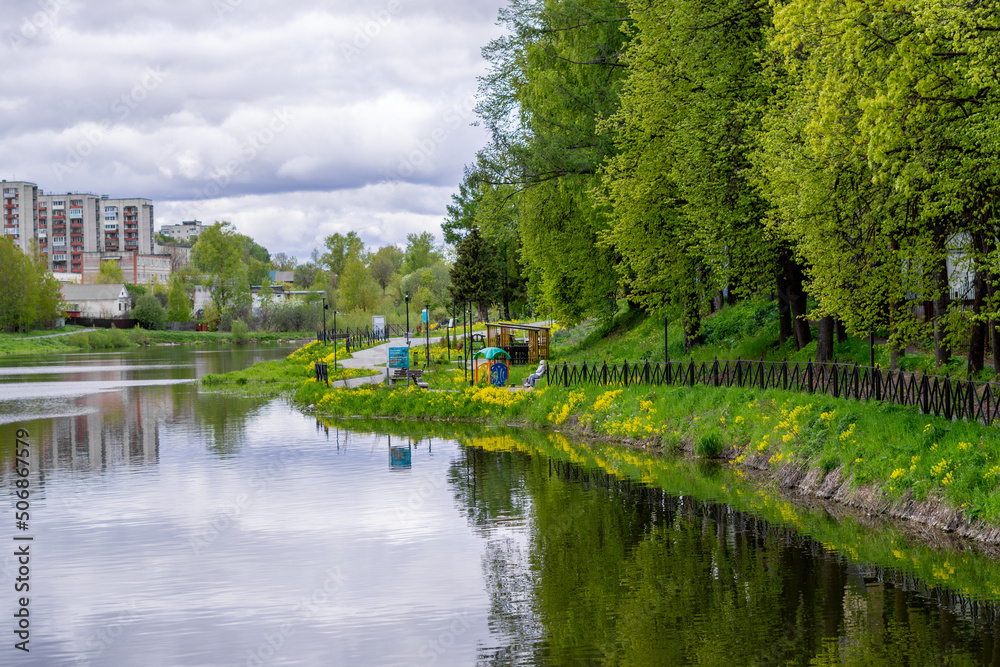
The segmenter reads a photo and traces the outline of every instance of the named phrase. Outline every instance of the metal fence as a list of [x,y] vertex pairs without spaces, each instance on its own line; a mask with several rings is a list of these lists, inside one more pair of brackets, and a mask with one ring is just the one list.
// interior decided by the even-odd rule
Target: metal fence
[[[400,337],[405,336],[405,329],[404,325],[388,324],[377,330],[369,326],[352,328],[327,329],[326,334],[326,341],[345,340],[347,345],[348,349],[360,347],[388,341],[392,337]],[[323,341],[323,330],[317,330],[317,341]]]
[[828,394],[833,397],[881,401],[903,406],[916,406],[925,414],[932,414],[950,419],[976,420],[988,425],[999,417],[996,384],[936,377],[900,371],[893,371],[840,363],[810,362],[725,361],[715,360],[711,362],[638,363],[578,365],[563,364],[547,367],[546,378],[551,383],[568,387],[580,384],[693,386],[697,383],[712,386],[772,388],[803,392]]

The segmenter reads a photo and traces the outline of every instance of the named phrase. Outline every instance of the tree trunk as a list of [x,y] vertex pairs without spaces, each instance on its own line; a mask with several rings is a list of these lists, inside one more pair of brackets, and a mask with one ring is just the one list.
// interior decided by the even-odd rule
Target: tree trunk
[[971,327],[969,344],[967,373],[970,380],[974,374],[980,373],[983,369],[985,362],[985,350],[987,334],[987,323],[979,318],[984,306],[986,291],[985,271],[982,265],[986,248],[983,234],[978,232],[973,235],[974,279],[974,290],[973,321]]
[[819,320],[817,330],[817,338],[816,361],[825,362],[831,361],[833,357],[833,348],[835,324],[832,316],[825,316]]
[[692,281],[685,296],[683,326],[684,324],[685,347],[687,351],[690,351],[694,345],[700,345],[703,341],[703,337],[700,319],[700,305],[698,295],[697,285]]
[[797,349],[801,349],[809,344],[812,339],[809,323],[806,318],[807,308],[807,297],[802,286],[804,279],[802,266],[789,255],[785,267],[789,304],[795,341]]
[[933,259],[932,274],[935,293],[933,301],[934,321],[935,366],[938,368],[947,363],[951,356],[951,350],[947,340],[946,317],[950,303],[950,288],[947,267],[947,254],[945,244],[945,235],[942,227],[938,227],[936,249],[940,256]]
[[791,314],[788,293],[788,283],[786,274],[783,265],[776,274],[776,287],[778,306],[779,338],[779,344],[784,344],[793,334]]
[[[906,318],[906,300],[902,299],[898,301],[892,302],[892,297],[890,297],[888,320],[889,328],[890,369],[894,371],[899,370],[899,360],[906,355],[905,341],[899,341],[893,342],[895,335],[899,329],[901,324]],[[893,255],[899,250],[899,242],[894,236],[890,241],[889,248]]]

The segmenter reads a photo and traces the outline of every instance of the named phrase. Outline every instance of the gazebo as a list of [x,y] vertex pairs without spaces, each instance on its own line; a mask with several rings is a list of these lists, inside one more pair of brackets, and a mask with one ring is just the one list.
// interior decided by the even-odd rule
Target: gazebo
[[513,364],[533,364],[540,360],[549,358],[549,327],[501,322],[494,324],[487,324],[486,345],[502,349],[510,355]]
[[506,351],[496,347],[487,347],[480,350],[473,355],[475,382],[479,382],[481,369],[485,369],[489,374],[489,382],[497,387],[505,384],[509,375],[509,369],[511,357]]

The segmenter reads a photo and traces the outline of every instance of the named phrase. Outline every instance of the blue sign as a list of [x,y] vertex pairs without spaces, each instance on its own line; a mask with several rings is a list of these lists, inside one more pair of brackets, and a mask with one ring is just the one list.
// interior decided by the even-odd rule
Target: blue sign
[[388,364],[389,368],[409,368],[409,347],[390,347],[388,350]]
[[422,312],[422,319],[423,323],[427,323],[428,321],[428,313],[427,309],[423,309]]
[[494,362],[490,368],[490,382],[495,386],[499,387],[504,385],[508,378],[508,369],[505,363],[499,362]]

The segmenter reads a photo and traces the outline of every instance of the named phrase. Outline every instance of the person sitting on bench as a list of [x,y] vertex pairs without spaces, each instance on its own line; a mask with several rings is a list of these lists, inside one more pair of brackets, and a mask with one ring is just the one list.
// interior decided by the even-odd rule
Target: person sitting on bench
[[536,381],[545,376],[545,371],[546,363],[544,359],[539,361],[539,365],[535,372],[529,375],[525,380],[523,384],[524,388],[534,388]]

